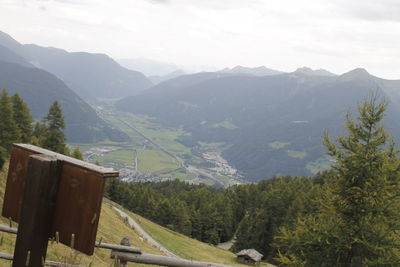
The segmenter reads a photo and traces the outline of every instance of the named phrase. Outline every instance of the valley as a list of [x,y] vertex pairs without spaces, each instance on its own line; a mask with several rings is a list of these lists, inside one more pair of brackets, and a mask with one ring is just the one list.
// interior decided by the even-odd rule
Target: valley
[[228,163],[221,155],[226,146],[222,143],[211,143],[201,142],[194,148],[190,148],[177,141],[179,137],[191,135],[181,129],[163,127],[155,123],[152,117],[117,111],[109,102],[105,105],[94,105],[97,114],[111,126],[123,132],[129,136],[132,141],[126,142],[101,142],[93,144],[69,144],[73,147],[80,147],[86,160],[119,170],[121,179],[128,182],[149,181],[162,181],[176,179],[196,184],[203,183],[220,187],[227,187],[234,184],[240,184],[245,182],[239,172]]

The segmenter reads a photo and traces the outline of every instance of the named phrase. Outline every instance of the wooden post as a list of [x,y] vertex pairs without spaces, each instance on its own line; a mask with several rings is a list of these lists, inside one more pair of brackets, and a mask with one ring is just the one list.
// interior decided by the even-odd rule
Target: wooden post
[[37,267],[42,266],[46,258],[47,248],[51,230],[59,179],[61,167],[62,164],[56,158],[44,155],[34,155],[29,157],[27,172],[27,176],[20,216],[20,220],[14,253],[14,258],[12,267]]
[[[132,238],[126,237],[125,237],[121,240],[120,245],[125,246],[126,246],[130,247],[132,242],[131,239]],[[120,261],[121,266],[125,266],[123,267],[127,266],[127,260],[120,260]]]

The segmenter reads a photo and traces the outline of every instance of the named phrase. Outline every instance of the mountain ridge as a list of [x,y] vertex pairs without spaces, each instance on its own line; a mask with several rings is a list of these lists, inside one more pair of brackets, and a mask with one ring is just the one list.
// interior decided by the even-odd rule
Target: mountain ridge
[[[397,101],[400,89],[397,83],[374,77],[368,74],[368,79],[364,79],[365,73],[360,70],[354,70],[338,76],[326,76],[288,73],[268,76],[243,76],[215,73],[205,73],[182,76],[165,82],[149,89],[139,95],[122,99],[116,106],[121,110],[154,117],[157,122],[170,127],[181,127],[192,135],[182,136],[179,141],[190,147],[196,147],[199,141],[206,142],[224,142],[228,148],[221,153],[229,164],[245,174],[248,180],[254,181],[278,175],[310,175],[323,165],[330,161],[323,155],[322,136],[324,130],[329,130],[332,135],[336,136],[343,133],[342,123],[344,112],[354,109],[355,106],[372,92],[377,92],[383,97],[390,96],[393,104],[389,107],[386,121],[395,134],[400,133],[400,125],[395,118],[395,114],[400,111]],[[215,125],[224,125],[224,121],[236,127],[211,127]],[[283,147],[274,144],[285,144]],[[356,73],[364,73],[360,76]]]
[[47,113],[52,102],[56,100],[60,102],[66,123],[65,133],[69,142],[86,142],[90,143],[108,139],[116,141],[126,141],[130,138],[123,133],[114,129],[98,117],[95,111],[74,92],[70,89],[60,80],[50,73],[40,69],[35,68],[25,67],[15,63],[0,61],[0,87],[8,90],[10,94],[18,93],[23,98],[30,108],[33,117],[38,120],[43,118]]
[[79,95],[85,99],[90,100],[95,100],[98,98],[118,98],[135,94],[152,86],[152,82],[145,77],[142,73],[124,68],[118,64],[115,60],[105,54],[96,54],[84,52],[69,52],[63,49],[51,47],[44,47],[33,44],[21,44],[4,32],[0,32],[0,44],[11,50],[22,57],[34,66],[41,68],[55,75],[62,80]]

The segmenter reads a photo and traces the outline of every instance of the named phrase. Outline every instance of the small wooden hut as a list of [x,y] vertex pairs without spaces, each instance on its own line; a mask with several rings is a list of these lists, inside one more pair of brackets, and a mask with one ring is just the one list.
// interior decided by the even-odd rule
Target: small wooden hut
[[237,261],[240,263],[242,263],[250,265],[255,265],[260,264],[263,255],[254,249],[244,249],[237,253]]

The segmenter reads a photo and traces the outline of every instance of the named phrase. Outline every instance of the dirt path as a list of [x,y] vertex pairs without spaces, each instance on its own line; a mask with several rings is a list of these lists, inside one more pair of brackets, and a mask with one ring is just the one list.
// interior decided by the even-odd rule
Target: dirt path
[[116,211],[120,217],[126,220],[127,220],[128,225],[138,233],[138,235],[142,237],[147,243],[163,252],[164,253],[168,256],[176,258],[181,258],[176,255],[167,249],[151,237],[135,220],[123,211],[118,208],[112,205],[112,209]]
[[217,246],[223,249],[229,250],[234,244],[234,240],[232,240],[225,242],[221,243],[220,242]]

